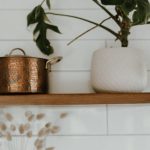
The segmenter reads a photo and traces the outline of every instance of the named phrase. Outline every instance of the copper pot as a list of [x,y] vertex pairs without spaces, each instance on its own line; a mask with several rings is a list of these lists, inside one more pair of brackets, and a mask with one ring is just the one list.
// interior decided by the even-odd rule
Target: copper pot
[[[4,57],[0,57],[0,93],[2,94],[21,93],[48,93],[48,72],[51,65],[61,60],[63,58],[61,57],[56,57],[52,58],[49,60],[41,58],[31,57],[27,56],[24,50],[23,50],[19,48],[15,48],[8,55]],[[24,54],[22,55],[12,55],[13,52],[17,50],[19,50]]]

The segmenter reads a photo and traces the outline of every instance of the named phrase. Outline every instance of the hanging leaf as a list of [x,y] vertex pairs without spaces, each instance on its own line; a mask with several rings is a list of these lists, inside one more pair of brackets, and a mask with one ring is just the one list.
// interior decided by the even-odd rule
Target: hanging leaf
[[[52,54],[54,50],[53,51],[53,47],[52,47],[50,42],[47,38],[47,30],[51,30],[55,32],[60,34],[61,33],[57,26],[51,24],[50,21],[41,5],[36,6],[28,15],[27,18],[27,24],[28,26],[36,23],[35,30],[34,28],[33,33],[34,41],[35,41],[37,46],[40,50],[43,53],[47,55],[48,55]],[[50,9],[50,0],[46,0],[46,3],[49,9]]]
[[51,9],[51,7],[50,0],[46,0],[46,3],[49,9]]
[[44,9],[39,5],[35,7],[27,16],[27,24],[28,26],[32,24],[36,23],[40,21],[44,18]]
[[35,40],[36,44],[41,51],[43,53],[47,55],[49,55],[53,53],[53,47],[51,46],[49,41],[46,37],[47,28],[45,24],[44,23],[40,23],[42,24],[39,24],[40,30],[39,31],[39,35],[37,39]]

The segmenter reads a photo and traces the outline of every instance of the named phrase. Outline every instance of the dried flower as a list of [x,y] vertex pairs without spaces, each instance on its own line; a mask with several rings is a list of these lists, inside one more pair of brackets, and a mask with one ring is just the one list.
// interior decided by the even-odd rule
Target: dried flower
[[0,123],[0,131],[4,131],[8,128],[7,127],[4,123]]
[[43,128],[39,130],[38,135],[40,137],[45,136],[46,135],[46,131],[47,129],[48,128],[44,127]]
[[[39,121],[42,120],[45,116],[45,114],[43,113],[34,114],[30,111],[26,111],[28,112],[25,112],[25,116],[29,122],[23,124],[19,124],[19,126],[14,124],[10,124],[9,128],[7,128],[7,126],[4,122],[0,123],[0,132],[1,136],[5,137],[8,140],[6,141],[11,141],[12,139],[12,137],[11,133],[17,130],[18,130],[20,134],[22,134],[26,135],[27,138],[31,138],[33,135],[33,131],[31,130],[31,126],[33,122],[30,121],[36,120],[34,121],[39,120]],[[53,125],[53,127],[51,122],[47,122],[44,126],[44,127],[39,129],[38,134],[38,139],[35,140],[34,145],[36,150],[43,150],[44,146],[44,140],[50,133],[53,134],[58,133],[60,131],[60,127],[55,125]],[[5,118],[9,121],[11,122],[13,120],[13,116],[9,113],[5,113]],[[68,114],[64,112],[60,114],[60,118],[65,118]],[[44,150],[54,150],[54,147],[48,147]]]
[[6,132],[5,136],[8,141],[11,141],[12,140],[12,136],[10,132]]
[[25,131],[28,131],[30,129],[31,125],[28,123],[27,123],[23,125],[25,127],[23,127]]
[[39,148],[43,148],[44,141],[40,139],[37,139],[34,144],[36,148],[41,149]]
[[24,134],[25,131],[24,126],[22,123],[19,127],[19,130],[20,134]]
[[16,126],[12,124],[10,126],[10,130],[14,132],[16,130]]
[[32,114],[32,112],[31,111],[27,111],[26,110],[25,115],[27,118],[31,116]]
[[50,122],[46,123],[45,126],[46,128],[50,128],[51,124]]
[[66,117],[68,114],[67,112],[64,112],[60,114],[60,118],[62,119]]
[[8,121],[12,121],[13,120],[13,116],[9,113],[7,113],[6,112],[5,117]]
[[53,126],[51,129],[51,133],[54,134],[58,133],[60,131],[60,127],[58,126]]
[[45,114],[43,113],[39,113],[39,115],[38,113],[36,117],[38,121],[39,120],[40,120],[44,118],[45,116]]
[[26,134],[28,138],[31,138],[32,136],[32,131],[28,131],[30,132],[26,132],[28,133]]
[[33,121],[34,117],[33,113],[32,115],[28,117],[28,121],[31,121],[29,122]]

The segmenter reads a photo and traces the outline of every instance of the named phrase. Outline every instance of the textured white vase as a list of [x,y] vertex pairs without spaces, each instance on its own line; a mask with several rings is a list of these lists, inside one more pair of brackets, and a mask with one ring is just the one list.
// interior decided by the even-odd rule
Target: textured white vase
[[109,48],[105,49],[101,49],[94,52],[92,61],[91,72],[91,83],[93,88],[98,92],[141,92],[146,88],[147,84],[147,69],[141,54],[141,51],[137,49],[127,48]]

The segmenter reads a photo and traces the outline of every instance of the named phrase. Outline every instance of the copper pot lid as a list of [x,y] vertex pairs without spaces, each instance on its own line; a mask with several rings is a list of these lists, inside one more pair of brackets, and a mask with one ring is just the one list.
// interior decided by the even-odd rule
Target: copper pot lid
[[[62,60],[62,57],[60,56],[56,56],[49,59],[41,58],[36,57],[28,56],[24,50],[20,48],[15,48],[11,50],[9,54],[3,57],[0,57],[1,58],[10,58],[8,57],[13,58],[17,58],[15,57],[19,58],[17,57],[22,58],[27,58],[36,59],[40,59],[44,61],[46,61],[46,69],[48,64],[52,65],[57,63],[58,62]],[[22,52],[23,55],[17,55],[19,54],[16,55],[12,54],[16,51],[18,51]]]

